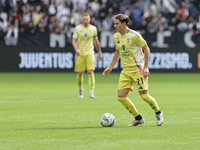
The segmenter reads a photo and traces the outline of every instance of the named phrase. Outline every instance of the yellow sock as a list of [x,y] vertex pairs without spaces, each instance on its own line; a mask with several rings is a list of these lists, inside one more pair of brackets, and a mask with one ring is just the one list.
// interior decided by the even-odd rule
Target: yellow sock
[[77,75],[77,79],[78,87],[81,88],[82,88],[83,84],[83,75],[81,76]]
[[147,93],[146,94],[140,95],[143,100],[147,102],[154,111],[157,112],[160,110],[158,105],[155,99],[152,97]]
[[95,87],[95,79],[94,74],[90,74],[89,76],[88,74],[88,79],[89,87],[90,89],[94,89]]
[[127,109],[131,114],[135,117],[139,115],[139,113],[132,102],[128,97],[120,98],[118,96],[118,99]]

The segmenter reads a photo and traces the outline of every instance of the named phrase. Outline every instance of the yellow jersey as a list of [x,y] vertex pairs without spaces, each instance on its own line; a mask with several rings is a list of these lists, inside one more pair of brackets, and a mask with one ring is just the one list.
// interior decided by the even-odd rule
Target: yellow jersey
[[129,29],[128,29],[126,34],[122,35],[118,32],[113,35],[114,40],[116,49],[120,51],[120,55],[123,69],[123,72],[127,73],[128,72],[134,72],[139,71],[141,72],[144,66],[143,56],[143,52],[141,47],[145,46],[147,44],[146,42],[139,33],[133,30]]
[[78,40],[78,47],[81,53],[81,55],[86,55],[94,53],[93,38],[97,36],[97,28],[94,26],[90,24],[88,27],[85,27],[85,26],[81,24],[76,26],[73,34],[73,38],[77,38]]

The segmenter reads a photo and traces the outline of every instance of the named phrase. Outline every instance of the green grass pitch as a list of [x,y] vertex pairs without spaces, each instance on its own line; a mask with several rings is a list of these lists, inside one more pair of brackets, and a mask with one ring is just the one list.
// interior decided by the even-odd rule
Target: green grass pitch
[[[155,115],[152,109],[140,97],[136,89],[127,96],[133,101],[140,113],[146,120],[144,124],[136,127],[126,127],[134,119],[117,99],[117,84],[120,73],[112,73],[108,76],[102,76],[101,73],[95,73],[96,82],[95,99],[89,98],[89,90],[87,74],[84,74],[84,99],[78,98],[78,87],[76,81],[76,73],[0,73],[0,150],[80,150],[84,150],[88,149],[95,150],[127,150],[131,149],[138,150],[192,150],[200,150],[200,81],[199,83],[200,74],[172,74],[152,73],[149,78],[149,92],[157,101],[161,109],[164,113],[164,124],[157,128]],[[102,114],[108,112],[112,113],[117,120],[113,127],[102,127],[100,124],[100,118]]]

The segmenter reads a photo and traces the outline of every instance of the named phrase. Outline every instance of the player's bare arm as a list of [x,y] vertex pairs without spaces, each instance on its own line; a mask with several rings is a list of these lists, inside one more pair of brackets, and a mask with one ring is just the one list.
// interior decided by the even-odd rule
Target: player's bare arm
[[150,50],[148,46],[146,45],[141,48],[144,50],[145,60],[144,64],[143,73],[145,78],[149,76],[150,74],[148,67],[149,58],[150,54]]
[[77,55],[78,57],[80,54],[80,50],[78,49],[77,42],[78,39],[77,38],[73,38],[72,40],[72,44]]
[[99,41],[97,36],[93,38],[93,41],[95,48],[99,54],[98,55],[98,60],[99,62],[102,58],[101,50]]
[[112,69],[118,61],[120,57],[120,51],[118,50],[116,50],[112,60],[108,68],[107,68],[103,71],[102,75],[109,75],[112,70]]

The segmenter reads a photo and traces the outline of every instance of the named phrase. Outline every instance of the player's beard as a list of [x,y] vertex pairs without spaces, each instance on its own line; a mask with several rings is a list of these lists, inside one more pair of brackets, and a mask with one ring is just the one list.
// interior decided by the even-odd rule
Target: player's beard
[[86,23],[83,23],[86,28],[89,24],[88,22],[84,22]]

